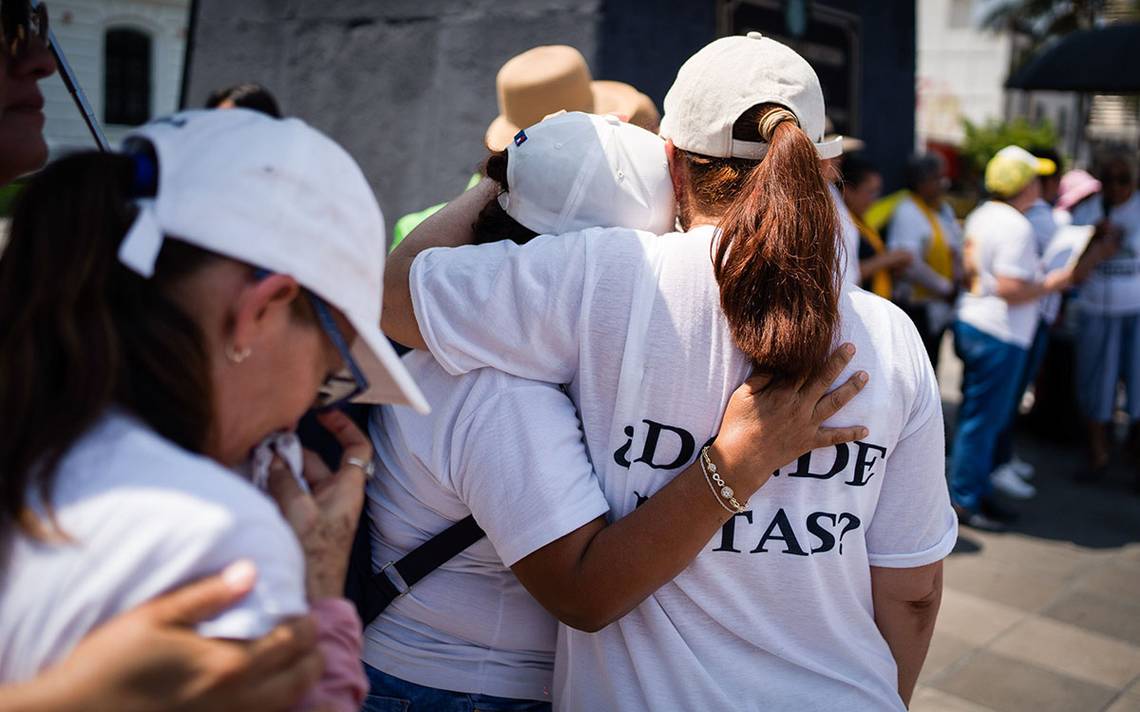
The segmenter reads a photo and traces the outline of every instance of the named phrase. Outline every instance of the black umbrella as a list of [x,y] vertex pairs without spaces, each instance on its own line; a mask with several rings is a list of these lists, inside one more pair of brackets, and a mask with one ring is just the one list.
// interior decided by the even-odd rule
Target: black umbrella
[[1041,51],[1029,61],[1007,81],[1006,87],[1010,89],[1072,91],[1094,93],[1119,94],[1140,92],[1140,24],[1118,23],[1103,27],[1070,33]]

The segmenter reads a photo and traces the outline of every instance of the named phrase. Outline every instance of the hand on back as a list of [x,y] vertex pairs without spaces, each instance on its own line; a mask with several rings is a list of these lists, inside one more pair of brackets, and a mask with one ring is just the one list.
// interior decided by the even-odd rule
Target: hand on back
[[844,344],[832,354],[819,376],[803,383],[779,383],[766,376],[752,376],[732,394],[722,420],[721,428],[710,450],[710,455],[719,468],[758,487],[768,480],[774,471],[808,451],[866,437],[867,431],[865,427],[826,428],[823,423],[843,408],[866,384],[869,375],[862,371],[855,373],[842,385],[829,392],[829,388],[853,357],[856,348],[850,344]]

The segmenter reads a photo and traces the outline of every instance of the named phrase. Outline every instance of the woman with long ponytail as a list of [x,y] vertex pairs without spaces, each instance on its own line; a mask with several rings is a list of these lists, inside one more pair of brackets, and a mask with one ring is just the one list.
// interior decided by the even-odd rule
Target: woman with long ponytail
[[[842,139],[826,140],[823,96],[817,76],[804,59],[779,42],[752,34],[716,40],[685,62],[667,96],[661,130],[681,231],[662,235],[615,227],[536,237],[523,246],[505,242],[448,250],[471,242],[473,219],[498,190],[486,180],[422,224],[392,255],[385,278],[384,330],[403,344],[427,349],[453,375],[488,366],[533,379],[565,385],[581,415],[585,439],[613,520],[629,514],[695,464],[728,518],[686,570],[623,617],[592,636],[564,627],[556,650],[555,705],[564,710],[627,709],[905,709],[930,641],[941,590],[941,561],[955,545],[957,527],[946,488],[942,418],[938,388],[919,336],[904,314],[884,299],[840,282],[836,218],[820,163],[839,154]],[[846,381],[867,384],[844,410],[819,422],[829,426],[864,426],[853,443],[837,436],[761,477],[721,449],[741,432],[719,422],[735,389],[742,384],[791,412]],[[583,200],[578,181],[567,180],[562,190],[547,189],[567,207]],[[608,166],[615,181],[635,181],[618,165]],[[664,556],[648,541],[641,556]],[[528,150],[524,129],[517,152]]]
[[742,140],[757,139],[769,145],[764,159],[749,169],[743,179],[743,187],[721,217],[713,255],[714,273],[720,288],[721,306],[737,346],[751,358],[758,371],[775,377],[803,380],[816,376],[832,349],[839,318],[838,303],[840,280],[838,241],[819,238],[837,230],[837,218],[822,175],[817,150],[790,110],[769,104],[746,112],[733,134]]

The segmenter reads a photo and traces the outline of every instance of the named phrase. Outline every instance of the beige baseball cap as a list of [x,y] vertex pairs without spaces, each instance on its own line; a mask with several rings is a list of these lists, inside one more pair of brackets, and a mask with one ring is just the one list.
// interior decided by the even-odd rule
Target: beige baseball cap
[[796,116],[801,127],[813,141],[821,158],[834,158],[842,154],[841,137],[825,138],[826,117],[822,90],[817,75],[806,60],[789,47],[757,32],[750,32],[745,36],[724,37],[708,44],[684,63],[665,99],[660,134],[682,150],[713,157],[760,159],[766,154],[768,143],[734,140],[732,133],[733,125],[750,107],[771,102],[786,107]]
[[594,80],[584,57],[577,49],[564,45],[546,45],[532,48],[508,60],[496,75],[496,87],[500,115],[493,120],[485,134],[485,145],[493,152],[507,147],[520,129],[539,123],[545,117],[561,110],[603,114],[614,113],[627,117],[631,123],[655,131],[659,116],[651,99],[630,85],[621,82]]

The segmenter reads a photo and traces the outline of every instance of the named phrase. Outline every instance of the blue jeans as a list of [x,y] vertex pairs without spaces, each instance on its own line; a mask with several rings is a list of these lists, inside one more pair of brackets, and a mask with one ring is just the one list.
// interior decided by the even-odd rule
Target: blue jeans
[[963,363],[962,391],[963,399],[959,410],[950,470],[950,491],[953,502],[969,511],[977,511],[981,500],[991,491],[990,474],[994,466],[994,451],[999,434],[1012,416],[1011,405],[1027,359],[1027,349],[1001,341],[958,320],[953,326],[955,352]]
[[994,461],[995,467],[1007,463],[1012,459],[1013,451],[1013,428],[1022,397],[1030,385],[1035,381],[1044,359],[1049,340],[1049,325],[1044,321],[1039,321],[1036,333],[1027,356],[1026,364],[1022,371],[1022,375],[1018,382],[1018,389],[1014,394],[1009,421],[998,437],[995,447]]
[[503,698],[493,696],[449,691],[426,687],[402,680],[376,669],[365,663],[364,667],[370,683],[370,689],[361,712],[473,712],[485,710],[489,712],[551,712],[551,703],[532,700]]

